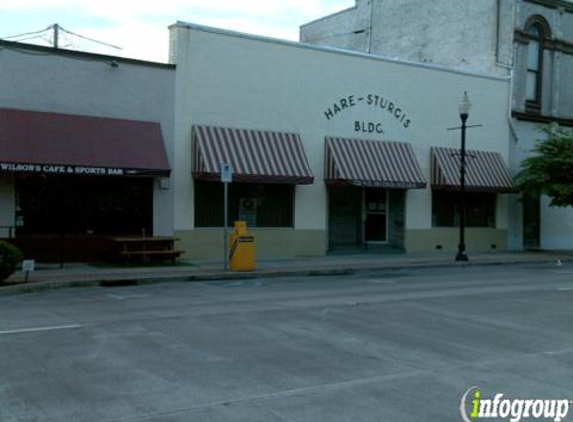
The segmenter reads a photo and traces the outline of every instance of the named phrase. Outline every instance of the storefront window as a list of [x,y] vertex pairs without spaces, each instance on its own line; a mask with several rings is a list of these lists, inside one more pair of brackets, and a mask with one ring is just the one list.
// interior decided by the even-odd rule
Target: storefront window
[[[466,225],[469,227],[495,227],[496,193],[484,193],[468,192],[465,194],[466,212]],[[434,191],[432,201],[432,222],[434,227],[453,227],[459,225],[459,193],[452,191]]]
[[[239,183],[230,183],[229,188],[229,219],[228,224],[232,225],[234,221],[239,220],[246,221],[249,227],[293,227],[294,185]],[[223,223],[224,206],[223,189],[223,184],[218,182],[195,181],[195,227],[221,227]]]
[[106,235],[129,234],[141,235],[144,229],[148,236],[152,234],[153,187],[151,179],[97,177],[35,176],[21,176],[16,179],[17,205],[16,216],[17,234],[102,234]]

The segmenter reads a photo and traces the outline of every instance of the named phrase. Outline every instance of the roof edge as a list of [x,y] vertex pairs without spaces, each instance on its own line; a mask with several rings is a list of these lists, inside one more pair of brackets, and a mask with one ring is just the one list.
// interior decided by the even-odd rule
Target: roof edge
[[169,26],[170,29],[181,28],[219,35],[227,36],[268,43],[285,46],[329,53],[363,58],[371,60],[395,64],[402,64],[408,66],[419,68],[446,72],[456,74],[504,82],[510,82],[511,76],[499,76],[491,74],[467,71],[461,70],[439,65],[422,63],[397,59],[366,53],[343,49],[334,47],[322,46],[281,39],[265,36],[251,34],[225,29],[208,26],[181,21],[177,21],[176,23]]
[[5,50],[3,49],[19,52],[23,52],[32,51],[40,54],[61,56],[67,58],[88,59],[86,60],[105,62],[115,62],[150,67],[160,68],[172,70],[176,68],[175,64],[156,62],[130,58],[120,56],[106,55],[94,53],[57,48],[25,43],[4,40],[0,39],[0,51]]

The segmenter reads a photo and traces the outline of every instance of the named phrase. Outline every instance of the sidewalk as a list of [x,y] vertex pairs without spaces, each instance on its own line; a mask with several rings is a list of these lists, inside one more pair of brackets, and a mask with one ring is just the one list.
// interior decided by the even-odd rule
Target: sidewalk
[[21,271],[14,274],[6,281],[0,284],[0,296],[53,289],[57,288],[122,284],[142,284],[166,281],[199,281],[241,279],[267,277],[352,274],[361,272],[392,271],[404,269],[486,265],[503,265],[541,263],[553,264],[573,262],[573,251],[557,251],[555,252],[497,252],[469,254],[469,262],[463,263],[454,261],[455,253],[409,254],[375,254],[331,255],[323,257],[284,259],[274,259],[258,260],[256,271],[247,273],[225,272],[221,261],[195,261],[181,260],[175,265],[141,266],[74,264],[67,264],[62,268],[56,264],[38,264],[35,272],[29,274],[28,282],[24,284],[25,276]]

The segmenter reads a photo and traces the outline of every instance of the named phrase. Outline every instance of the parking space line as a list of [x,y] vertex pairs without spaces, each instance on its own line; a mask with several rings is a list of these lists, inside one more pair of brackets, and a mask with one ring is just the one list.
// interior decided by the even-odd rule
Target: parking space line
[[74,324],[74,325],[51,326],[45,327],[38,327],[21,329],[11,330],[0,331],[0,335],[13,334],[29,333],[49,331],[60,330],[81,328],[81,325]]

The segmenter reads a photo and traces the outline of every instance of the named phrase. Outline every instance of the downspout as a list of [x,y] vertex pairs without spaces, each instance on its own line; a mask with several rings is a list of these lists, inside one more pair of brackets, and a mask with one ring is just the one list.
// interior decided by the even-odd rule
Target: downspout
[[507,109],[508,113],[507,117],[511,135],[516,143],[518,140],[518,134],[512,117],[514,82],[514,75],[515,71],[513,63],[514,49],[513,35],[510,40],[512,49],[509,59],[509,64],[503,63],[500,60],[501,29],[502,1],[511,1],[511,33],[513,34],[515,30],[516,18],[516,7],[515,0],[497,0],[496,5],[496,50],[495,54],[496,58],[496,66],[507,70],[508,72],[510,87],[509,86],[508,105]]
[[369,25],[368,38],[367,53],[369,54],[371,53],[372,39],[373,18],[373,6],[374,0],[370,0],[370,8]]

